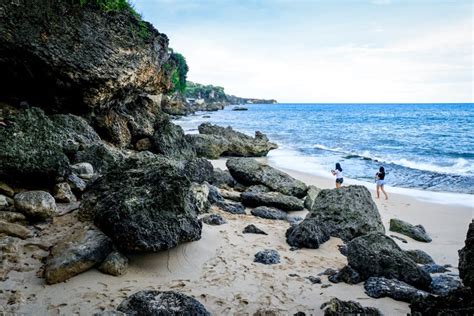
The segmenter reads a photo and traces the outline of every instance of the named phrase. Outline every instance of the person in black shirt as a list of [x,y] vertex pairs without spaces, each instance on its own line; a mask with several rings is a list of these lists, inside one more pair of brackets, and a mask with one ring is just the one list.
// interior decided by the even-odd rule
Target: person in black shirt
[[388,196],[384,189],[385,180],[385,174],[386,176],[385,170],[383,166],[381,166],[379,170],[379,172],[377,172],[375,176],[376,188],[377,198],[381,197],[380,196],[380,190],[382,191],[385,196],[385,199],[388,200]]

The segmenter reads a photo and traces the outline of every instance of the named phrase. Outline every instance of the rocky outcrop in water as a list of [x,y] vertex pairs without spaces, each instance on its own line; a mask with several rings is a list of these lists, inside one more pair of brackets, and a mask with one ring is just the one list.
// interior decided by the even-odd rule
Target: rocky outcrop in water
[[465,286],[468,286],[474,289],[474,219],[470,224],[468,230],[465,242],[465,246],[459,251],[459,274]]
[[190,296],[176,292],[168,291],[163,291],[145,290],[134,294],[125,299],[118,307],[117,310],[128,315],[185,315],[210,316],[210,314],[200,302]]
[[216,159],[222,156],[231,156],[256,157],[265,156],[270,150],[278,148],[276,144],[269,142],[268,138],[263,134],[259,132],[255,132],[255,137],[251,137],[239,132],[235,131],[230,127],[225,128],[207,123],[202,123],[198,128],[199,130],[199,134],[190,134],[186,135],[186,139],[193,145],[198,155],[199,156],[211,159]]
[[373,201],[370,192],[363,186],[356,185],[339,188],[341,189],[329,189],[321,190],[314,202],[310,213],[307,215],[306,219],[314,219],[332,236],[339,237],[345,241],[349,241],[356,237],[364,235],[371,232],[376,232],[385,233],[385,229],[382,223],[377,207]]
[[415,240],[423,242],[431,242],[432,240],[426,232],[426,231],[422,225],[417,225],[415,226],[407,222],[397,219],[390,219],[390,231],[397,232],[412,238]]
[[270,166],[260,163],[253,159],[239,158],[231,158],[225,163],[231,175],[239,182],[247,186],[263,184],[273,190],[283,194],[301,198],[305,196],[307,191],[307,186],[302,182],[294,178],[289,175]]
[[400,280],[420,289],[429,289],[431,282],[431,278],[429,274],[424,271],[404,252],[399,247],[391,238],[380,233],[371,233],[366,235],[358,237],[348,243],[348,251],[347,256],[348,264],[360,274],[363,280],[372,277],[383,277]]
[[202,225],[197,216],[198,209],[193,202],[191,191],[191,182],[186,173],[186,166],[177,162],[165,158],[155,157],[152,161],[133,169],[118,169],[109,173],[95,182],[91,187],[82,204],[82,211],[93,220],[95,224],[110,237],[118,248],[127,251],[156,251],[169,249],[182,242],[191,241],[200,239]]

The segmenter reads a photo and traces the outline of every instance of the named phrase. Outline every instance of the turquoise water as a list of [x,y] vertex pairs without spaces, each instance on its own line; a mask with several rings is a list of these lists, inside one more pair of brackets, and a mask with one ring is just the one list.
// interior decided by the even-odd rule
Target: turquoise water
[[[329,172],[337,161],[341,163],[345,177],[365,181],[372,182],[377,169],[383,165],[388,173],[386,181],[389,186],[449,192],[474,193],[474,104],[286,104],[264,105],[246,105],[249,111],[231,111],[232,105],[221,112],[201,113],[181,119],[178,123],[189,132],[195,131],[198,125],[205,121],[224,126],[231,125],[234,129],[250,134],[257,130],[264,132],[273,141],[279,144],[280,148],[269,155],[280,166],[307,172]],[[202,118],[209,114],[211,118]]]

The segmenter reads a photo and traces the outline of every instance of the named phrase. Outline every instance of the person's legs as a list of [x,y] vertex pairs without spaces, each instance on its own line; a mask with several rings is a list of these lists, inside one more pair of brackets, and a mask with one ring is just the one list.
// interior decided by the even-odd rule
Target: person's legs
[[388,196],[384,189],[384,187],[382,184],[381,189],[382,191],[385,196],[385,199],[388,200]]
[[377,182],[376,189],[376,198],[378,199],[380,196],[380,191],[379,193],[380,190],[380,186]]
[[341,185],[337,180],[336,182],[336,188],[340,188],[341,186]]

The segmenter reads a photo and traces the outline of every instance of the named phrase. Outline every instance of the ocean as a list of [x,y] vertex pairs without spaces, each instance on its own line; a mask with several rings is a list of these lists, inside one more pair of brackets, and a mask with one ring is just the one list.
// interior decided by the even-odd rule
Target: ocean
[[231,126],[236,130],[252,135],[258,130],[266,134],[270,140],[279,144],[279,149],[269,152],[268,159],[277,166],[313,174],[330,176],[330,171],[337,161],[342,164],[344,177],[360,181],[373,183],[375,174],[380,166],[384,166],[387,172],[386,186],[402,188],[413,188],[422,190],[474,194],[474,104],[272,104],[248,104],[248,111],[232,111],[233,105],[217,112],[200,112],[175,121],[188,133],[195,133],[200,122],[208,122],[223,126]]

